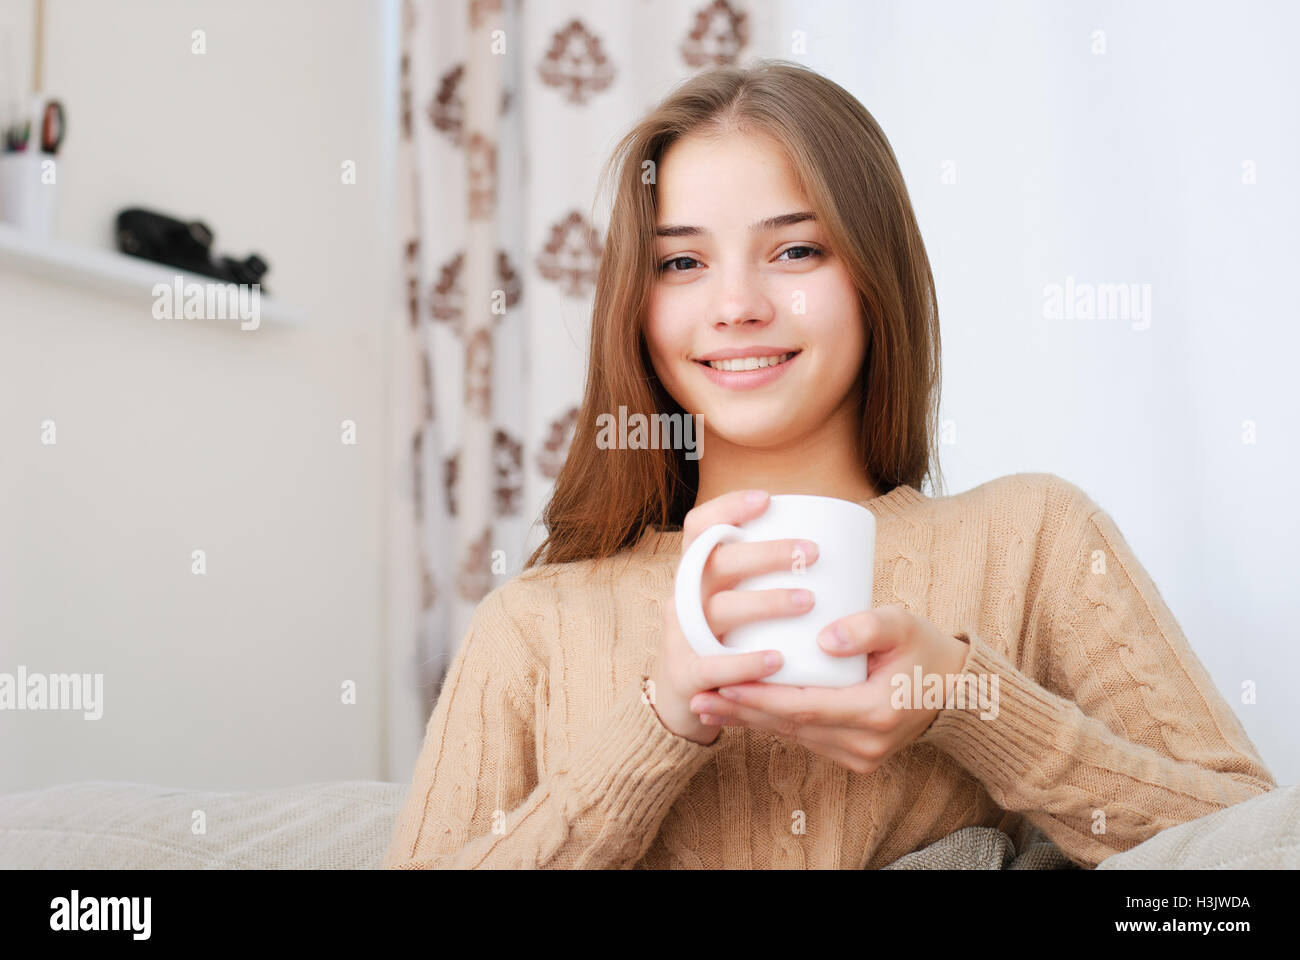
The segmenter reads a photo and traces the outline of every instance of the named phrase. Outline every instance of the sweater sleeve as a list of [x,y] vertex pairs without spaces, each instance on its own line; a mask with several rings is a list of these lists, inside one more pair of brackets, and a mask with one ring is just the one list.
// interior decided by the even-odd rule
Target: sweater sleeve
[[1004,810],[1021,812],[1075,862],[1090,868],[1172,826],[1198,818],[1273,789],[1276,785],[1233,711],[1193,652],[1150,576],[1139,563],[1112,519],[1081,492],[1047,565],[1039,597],[1020,637],[988,637],[969,632],[961,636],[971,644],[963,674],[969,691],[984,677],[994,710],[976,696],[948,704],[918,741],[935,744],[981,781]]
[[500,600],[509,584],[490,593],[479,605],[431,715],[407,797],[401,809],[384,865],[388,869],[588,868],[630,868],[650,846],[664,817],[693,774],[719,750],[725,731],[708,747],[678,736],[664,726],[637,681],[624,685],[604,714],[575,740],[571,749],[539,774],[536,730],[537,692],[547,690],[545,672],[526,651],[526,644]]

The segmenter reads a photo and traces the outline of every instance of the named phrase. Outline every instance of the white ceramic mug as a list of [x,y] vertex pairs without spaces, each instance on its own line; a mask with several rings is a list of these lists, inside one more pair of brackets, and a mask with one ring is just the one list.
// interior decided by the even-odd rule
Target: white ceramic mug
[[[771,495],[765,512],[739,526],[718,523],[703,531],[687,548],[678,567],[675,583],[675,608],[683,634],[699,655],[736,654],[771,649],[782,652],[784,665],[761,682],[806,686],[841,687],[863,682],[867,676],[866,654],[838,658],[822,650],[817,640],[818,633],[833,621],[872,607],[876,523],[874,514],[864,506],[846,500],[812,495]],[[817,560],[806,566],[794,555],[789,570],[764,573],[739,582],[734,589],[808,589],[814,596],[813,608],[803,614],[766,619],[738,625],[725,635],[725,646],[710,630],[702,607],[701,582],[704,566],[713,548],[723,542],[755,542],[790,538],[811,540],[817,547]]]

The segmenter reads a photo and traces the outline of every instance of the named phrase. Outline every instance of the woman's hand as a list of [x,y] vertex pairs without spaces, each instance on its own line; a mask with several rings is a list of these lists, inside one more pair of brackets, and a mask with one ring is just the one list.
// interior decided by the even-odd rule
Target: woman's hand
[[[663,726],[680,736],[708,746],[722,733],[719,726],[704,724],[689,705],[696,694],[730,684],[753,683],[779,669],[783,661],[778,651],[757,651],[740,654],[697,655],[685,637],[677,620],[673,596],[669,596],[663,606],[664,630],[653,668],[651,702]],[[705,564],[701,584],[702,605],[708,627],[718,637],[744,623],[771,618],[803,615],[811,606],[811,595],[801,604],[798,596],[809,591],[786,589],[734,590],[739,582],[760,574],[788,569],[797,550],[808,564],[816,559],[815,546],[804,541],[776,540],[771,541],[722,543],[712,550]],[[716,523],[742,524],[766,511],[770,498],[765,492],[755,501],[746,499],[746,491],[732,491],[698,505],[684,517],[682,552],[705,530]]]
[[[970,647],[959,638],[946,635],[926,619],[909,612],[899,603],[849,615],[828,626],[817,639],[827,653],[843,656],[868,654],[867,681],[844,688],[804,687],[753,682],[723,686],[718,691],[695,694],[690,705],[704,723],[749,726],[788,738],[859,773],[869,773],[921,735],[938,715],[939,709],[924,709],[920,704],[921,691],[913,690],[914,703],[903,710],[891,705],[892,677],[905,673],[911,690],[915,666],[920,666],[924,684],[933,674],[942,677],[945,703],[953,687],[952,679],[963,670]],[[834,634],[841,636],[843,645],[834,645]]]

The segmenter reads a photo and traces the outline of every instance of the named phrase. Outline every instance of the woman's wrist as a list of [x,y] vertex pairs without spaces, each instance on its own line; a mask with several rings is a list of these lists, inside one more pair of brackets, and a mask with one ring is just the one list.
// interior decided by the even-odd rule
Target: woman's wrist
[[964,672],[970,651],[970,643],[964,639],[965,634],[957,634],[949,638],[952,644],[951,655],[945,677],[945,705],[952,702],[954,691],[960,677]]

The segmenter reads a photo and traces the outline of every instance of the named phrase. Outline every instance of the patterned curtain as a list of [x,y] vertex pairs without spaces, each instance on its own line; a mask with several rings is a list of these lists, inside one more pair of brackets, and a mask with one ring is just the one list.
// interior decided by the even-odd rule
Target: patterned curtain
[[592,298],[604,231],[593,212],[599,170],[620,136],[679,80],[706,67],[788,55],[778,33],[778,3],[756,0],[403,0],[401,55],[401,119],[397,176],[404,310],[391,371],[396,426],[391,475],[397,478],[390,512],[386,762],[390,779],[404,778],[414,761],[445,672],[483,595],[516,575],[545,534],[539,517],[574,430],[583,385]]

